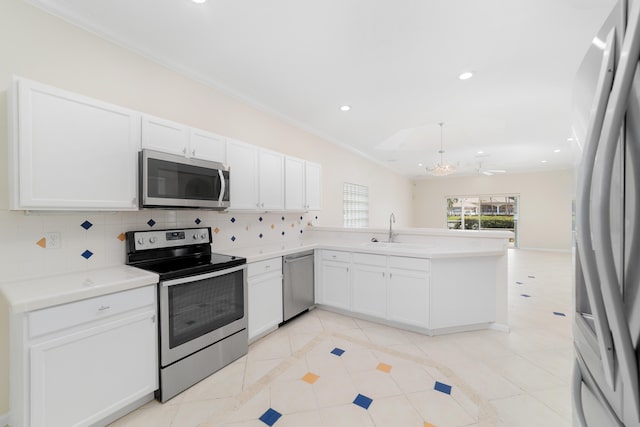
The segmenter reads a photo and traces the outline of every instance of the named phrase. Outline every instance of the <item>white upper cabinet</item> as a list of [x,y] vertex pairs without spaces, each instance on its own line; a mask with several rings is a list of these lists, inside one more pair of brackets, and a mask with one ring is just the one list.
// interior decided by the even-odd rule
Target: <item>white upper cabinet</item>
[[15,78],[9,95],[10,105],[9,114],[10,140],[9,144],[10,208],[20,210],[137,210],[137,153],[140,148],[140,116],[137,112],[21,78]]
[[227,161],[230,168],[230,187],[231,209],[239,210],[280,211],[284,210],[284,155],[273,151],[265,150],[249,144],[233,140],[227,140]]
[[189,141],[189,128],[181,124],[162,119],[147,115],[142,116],[142,148],[179,155],[186,155]]
[[267,150],[260,150],[259,159],[259,189],[260,209],[271,210],[284,210],[284,155],[279,153]]
[[218,162],[225,164],[227,163],[226,148],[226,141],[224,137],[213,133],[204,131],[199,129],[191,128],[189,136],[189,147],[188,156],[194,158]]
[[285,159],[285,210],[303,211],[306,210],[305,189],[305,161],[303,160],[287,156]]
[[204,160],[214,161],[222,163],[226,163],[226,145],[225,138],[219,135],[199,129],[193,128],[167,120],[148,115],[144,115],[142,119],[142,148]]
[[255,210],[259,208],[258,188],[258,165],[259,151],[257,147],[237,141],[231,140],[227,140],[227,162],[230,168],[230,187],[231,209],[243,209]]
[[305,210],[317,211],[322,209],[322,170],[321,165],[310,162],[305,162],[305,197],[306,201],[305,206]]

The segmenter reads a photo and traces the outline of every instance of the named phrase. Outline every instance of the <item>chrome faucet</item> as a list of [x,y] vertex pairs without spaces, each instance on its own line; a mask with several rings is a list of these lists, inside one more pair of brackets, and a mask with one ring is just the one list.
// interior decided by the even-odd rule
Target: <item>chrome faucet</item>
[[389,221],[389,231],[388,242],[393,242],[393,226],[392,224],[396,222],[395,216],[394,213],[391,213]]

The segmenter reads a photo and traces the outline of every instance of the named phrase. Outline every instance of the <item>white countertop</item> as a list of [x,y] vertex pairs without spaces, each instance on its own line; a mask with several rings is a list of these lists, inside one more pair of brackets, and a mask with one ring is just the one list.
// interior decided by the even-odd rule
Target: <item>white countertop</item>
[[125,265],[113,267],[30,279],[25,279],[8,282],[0,282],[0,290],[14,313],[26,312],[112,293],[158,283],[159,278],[157,274]]
[[[31,311],[158,283],[158,274],[125,265],[108,268],[5,282],[0,282],[0,292],[5,298],[14,313]],[[358,242],[342,240],[322,240],[250,247],[219,251],[226,254],[245,257],[249,263],[309,250],[321,249],[433,259],[472,257],[503,256],[507,250],[476,249],[465,249],[412,243]]]
[[442,258],[476,257],[489,256],[500,256],[506,254],[506,250],[470,249],[464,249],[452,247],[438,247],[414,243],[358,242],[334,240],[298,243],[290,243],[241,248],[221,251],[223,254],[245,257],[248,263],[255,262],[271,258],[314,249],[325,249],[386,255],[392,255],[419,258],[437,259]]

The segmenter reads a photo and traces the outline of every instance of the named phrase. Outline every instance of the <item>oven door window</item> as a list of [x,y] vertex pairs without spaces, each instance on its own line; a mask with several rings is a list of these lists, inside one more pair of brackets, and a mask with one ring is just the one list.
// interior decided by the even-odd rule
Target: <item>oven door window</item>
[[147,163],[148,167],[147,178],[148,196],[156,198],[202,200],[215,201],[219,199],[222,188],[222,184],[218,170],[166,161],[157,159],[149,158]]
[[169,348],[173,348],[197,338],[244,317],[243,270],[216,277],[169,287],[168,292],[169,326]]

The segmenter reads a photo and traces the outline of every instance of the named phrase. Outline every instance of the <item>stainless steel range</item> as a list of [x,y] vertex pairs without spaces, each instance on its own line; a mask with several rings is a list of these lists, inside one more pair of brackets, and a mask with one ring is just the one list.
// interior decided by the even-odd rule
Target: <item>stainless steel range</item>
[[211,228],[204,227],[178,229],[126,232],[127,264],[160,274],[160,281],[158,286],[160,362],[160,388],[156,398],[164,402],[233,361],[246,354],[248,350],[246,259],[211,253]]

